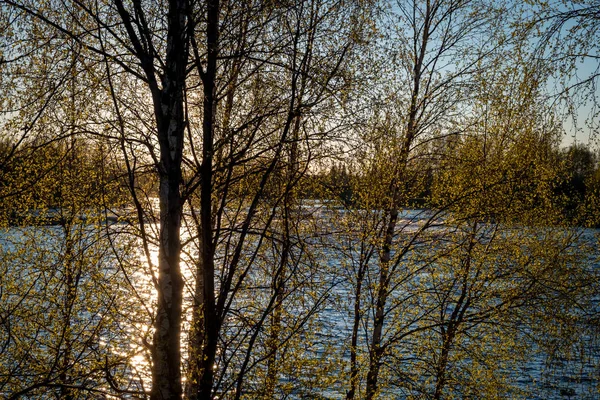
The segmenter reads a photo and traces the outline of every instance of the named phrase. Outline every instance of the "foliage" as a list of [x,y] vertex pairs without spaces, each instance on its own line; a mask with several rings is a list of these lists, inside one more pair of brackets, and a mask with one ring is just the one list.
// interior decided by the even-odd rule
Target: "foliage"
[[[0,354],[0,395],[7,397],[199,399],[352,398],[527,398],[540,386],[511,382],[531,362],[545,356],[549,364],[578,350],[589,350],[597,338],[597,276],[594,241],[583,227],[598,224],[598,169],[595,153],[578,145],[562,151],[558,145],[563,131],[556,106],[547,100],[546,89],[554,71],[548,61],[529,62],[536,53],[527,35],[535,27],[512,2],[464,1],[389,2],[318,0],[276,2],[171,0],[167,1],[75,0],[67,2],[0,1]],[[550,33],[545,36],[553,51],[561,48]],[[588,32],[582,19],[575,33]]]

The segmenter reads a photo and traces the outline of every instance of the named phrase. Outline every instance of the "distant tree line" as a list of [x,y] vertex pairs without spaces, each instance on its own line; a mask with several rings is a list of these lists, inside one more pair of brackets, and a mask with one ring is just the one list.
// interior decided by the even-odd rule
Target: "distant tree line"
[[108,208],[119,208],[127,203],[127,188],[124,181],[126,171],[110,153],[106,147],[95,142],[79,139],[75,140],[45,142],[41,140],[19,144],[17,152],[6,139],[0,145],[0,185],[3,194],[0,200],[2,204],[2,216],[12,224],[32,224],[54,222],[59,222],[61,210],[69,209],[73,199],[82,196],[88,199],[87,210],[85,205],[81,205],[72,211],[82,217],[89,213]]
[[[588,145],[577,143],[565,148],[555,147],[550,149],[553,161],[558,165],[559,171],[552,187],[552,194],[553,200],[562,210],[564,218],[563,222],[569,225],[591,227],[598,227],[600,223],[597,219],[596,211],[598,206],[600,186],[600,166],[597,152]],[[311,174],[306,178],[307,182],[306,189],[302,194],[307,198],[338,201],[343,205],[351,205],[357,201],[357,192],[361,186],[361,182],[370,178],[363,172],[352,167],[356,164],[351,160],[341,162],[335,162],[323,170]],[[403,206],[409,208],[422,208],[433,207],[437,206],[431,199],[432,187],[438,176],[439,170],[434,162],[427,165],[420,165],[419,170],[425,177],[422,185],[415,193],[414,198],[409,198]]]

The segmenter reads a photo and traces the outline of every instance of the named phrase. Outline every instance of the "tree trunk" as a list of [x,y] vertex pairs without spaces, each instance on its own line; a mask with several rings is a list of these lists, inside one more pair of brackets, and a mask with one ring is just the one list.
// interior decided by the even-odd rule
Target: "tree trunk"
[[214,371],[221,321],[216,309],[214,266],[214,251],[212,217],[213,171],[214,127],[216,112],[216,79],[219,33],[219,0],[208,0],[207,5],[207,61],[206,72],[203,78],[204,93],[203,116],[203,155],[201,167],[201,180],[200,207],[201,237],[202,248],[201,252],[203,272],[204,334],[203,364],[199,390],[198,399],[208,400],[212,398]]
[[385,310],[389,288],[389,265],[391,258],[391,248],[395,231],[396,224],[398,217],[398,209],[392,208],[389,212],[389,217],[386,230],[383,247],[380,256],[380,273],[377,291],[375,315],[372,341],[370,351],[370,358],[366,386],[366,399],[370,400],[376,397],[378,386],[378,379],[383,351],[381,344],[383,333],[383,329]]
[[442,397],[442,393],[446,383],[446,370],[448,363],[450,348],[454,339],[454,331],[452,326],[450,326],[447,332],[443,336],[443,343],[441,352],[440,359],[436,368],[436,384],[433,398],[436,400],[440,400]]
[[357,285],[355,293],[354,305],[353,324],[350,351],[350,388],[346,395],[346,400],[353,400],[354,398],[359,381],[359,371],[357,359],[358,339],[361,316],[362,315],[361,306],[362,286],[366,269],[366,262],[364,266],[361,261],[359,268],[359,272],[357,276]]
[[160,162],[158,166],[160,219],[158,266],[158,296],[152,356],[152,400],[182,399],[181,365],[181,331],[183,280],[180,267],[180,255],[181,251],[180,230],[182,214],[182,201],[180,189],[182,174],[181,170],[185,122],[183,90],[187,63],[187,51],[185,31],[188,5],[186,0],[171,0],[169,4],[167,49],[165,72],[162,78],[162,89],[154,91],[153,95],[160,151]]
[[472,253],[476,243],[477,221],[475,221],[470,234],[464,262],[462,262],[462,279],[460,295],[458,300],[457,300],[446,327],[442,323],[442,346],[440,358],[436,366],[436,384],[433,399],[438,400],[442,399],[442,394],[447,382],[447,369],[450,352],[460,325],[463,323],[465,312],[470,308],[471,300],[469,282],[469,277],[471,266]]
[[153,357],[153,383],[151,399],[155,400],[180,399],[182,394],[180,365],[181,361],[180,345],[183,281],[180,268],[180,258],[181,246],[180,242],[181,202],[179,188],[181,173],[180,165],[165,162],[160,163],[168,168],[160,175],[160,220],[158,274],[158,299],[154,338]]
[[189,400],[196,400],[200,390],[200,383],[202,372],[202,363],[203,355],[202,351],[204,344],[204,286],[202,256],[200,256],[200,260],[197,261],[196,270],[196,277],[193,302],[192,307],[192,318],[189,335],[188,362],[188,366],[186,388],[186,398]]
[[74,393],[69,387],[72,383],[69,375],[70,365],[72,361],[73,346],[72,327],[72,311],[76,300],[77,290],[74,254],[70,223],[64,223],[62,227],[65,237],[65,251],[63,257],[63,261],[64,285],[65,289],[63,304],[63,318],[62,335],[61,339],[65,346],[58,346],[59,352],[62,352],[61,372],[59,378],[62,385],[60,392],[60,398],[64,400],[70,400],[74,398]]

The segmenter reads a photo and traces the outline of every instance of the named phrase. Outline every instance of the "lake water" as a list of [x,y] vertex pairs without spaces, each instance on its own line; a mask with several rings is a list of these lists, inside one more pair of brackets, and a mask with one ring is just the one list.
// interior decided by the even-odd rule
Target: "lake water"
[[[90,340],[83,345],[73,345],[73,360],[79,358],[93,371],[93,364],[109,353],[120,387],[130,391],[148,390],[149,382],[149,352],[144,343],[151,341],[151,322],[155,299],[151,266],[157,262],[157,248],[151,244],[147,255],[125,225],[116,224],[102,229],[80,229],[74,237],[78,242],[76,252],[92,264],[79,267],[76,305],[70,314],[73,340]],[[284,332],[298,329],[286,344],[290,359],[283,362],[280,383],[295,397],[322,395],[331,398],[343,398],[347,383],[354,286],[352,258],[361,256],[359,249],[331,243],[331,236],[324,240],[317,235],[305,241],[319,250],[299,254],[296,272],[289,275],[287,286],[291,293],[286,298]],[[26,386],[44,375],[43,364],[57,358],[52,343],[60,339],[59,325],[63,317],[65,285],[64,234],[59,227],[31,227],[6,229],[0,239],[3,269],[2,288],[2,369],[0,375],[0,394],[9,394],[23,381]],[[455,350],[464,355],[455,360],[453,367],[457,374],[473,368],[475,361],[467,357],[478,345],[477,334],[489,348],[489,370],[515,389],[512,395],[530,399],[599,399],[599,370],[600,350],[597,327],[592,324],[598,320],[597,297],[594,309],[580,310],[580,321],[591,321],[588,329],[572,330],[579,336],[568,345],[553,336],[539,337],[525,343],[510,343],[503,350],[497,327],[474,328],[463,336]],[[269,278],[279,251],[275,246],[259,250],[243,287],[232,304],[232,312],[225,321],[226,335],[220,350],[218,370],[228,364],[227,372],[219,375],[224,393],[231,393],[232,388],[226,384],[237,376],[235,365],[244,359],[249,339],[270,293]],[[425,268],[404,273],[412,279],[402,282],[401,275],[388,303],[389,315],[386,326],[386,335],[399,334],[416,326],[399,318],[419,317],[415,324],[431,320],[425,313],[426,301],[432,301],[431,293],[425,293],[413,303],[406,295],[449,279],[457,271],[454,267],[447,270],[448,276],[440,276]],[[426,362],[417,359],[428,355],[426,344],[434,347],[436,335],[415,334],[397,342],[386,371],[396,368],[407,373],[404,382],[391,375],[381,377],[386,387],[381,398],[408,398],[407,382],[412,381],[430,387],[425,375],[414,377],[426,369]],[[368,324],[372,322],[370,299],[378,273],[374,270],[365,277],[365,321],[361,327],[360,352],[364,358],[368,342]],[[260,331],[251,361],[257,363],[247,374],[247,390],[259,385],[265,372],[259,357],[264,348],[267,333]],[[420,228],[431,214],[417,210],[407,210],[401,217],[401,234],[410,235]],[[183,259],[183,268],[188,284],[186,288],[186,311],[190,306],[193,275],[192,264],[197,255],[192,244]],[[313,210],[311,217],[320,221],[322,231],[333,230],[339,217],[336,211]],[[597,231],[587,230],[580,233],[577,240],[589,243],[594,250]],[[526,340],[527,334],[538,335],[543,329],[529,329],[526,325],[519,336],[510,336],[513,341]],[[448,231],[442,222],[433,229],[437,240]],[[86,384],[104,379],[98,371],[89,376]],[[225,265],[230,256],[225,250],[216,257]],[[596,255],[590,254],[586,265],[594,268]],[[412,259],[411,269],[423,260]],[[478,349],[477,356],[486,355],[486,349]],[[527,355],[515,352],[527,346]],[[19,307],[25,307],[34,313],[23,312]],[[306,317],[304,326],[297,322]],[[478,378],[465,376],[470,382]],[[492,379],[484,374],[480,379]]]

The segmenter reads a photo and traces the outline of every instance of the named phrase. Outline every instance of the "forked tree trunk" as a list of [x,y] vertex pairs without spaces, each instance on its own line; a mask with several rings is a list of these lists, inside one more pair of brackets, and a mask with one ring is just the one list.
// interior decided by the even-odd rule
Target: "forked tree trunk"
[[[293,191],[293,182],[296,178],[298,170],[298,144],[300,132],[300,128],[301,116],[295,117],[294,127],[292,133],[292,141],[289,152],[288,164],[286,168],[283,211],[283,230],[281,258],[278,269],[274,271],[272,287],[273,295],[276,295],[275,306],[271,319],[271,325],[267,347],[269,354],[267,361],[267,374],[265,386],[265,399],[271,399],[275,398],[275,391],[279,369],[278,354],[280,346],[282,325],[282,319],[286,286],[286,276],[289,270],[289,266],[292,256],[292,239],[291,235],[292,223],[291,219],[294,211],[297,207],[296,201]],[[301,103],[303,90],[304,81],[302,81],[298,103]]]
[[371,400],[376,397],[378,388],[378,378],[384,350],[381,346],[386,305],[389,292],[389,266],[391,258],[391,251],[397,223],[399,209],[402,205],[401,200],[401,187],[404,183],[406,169],[411,149],[419,128],[419,95],[421,91],[421,81],[423,70],[423,63],[429,38],[432,13],[431,6],[428,1],[421,41],[421,48],[413,68],[413,84],[405,136],[402,142],[397,164],[397,170],[393,176],[390,186],[391,196],[391,203],[387,215],[387,223],[380,255],[380,273],[376,296],[376,305],[372,339],[369,354],[370,358],[366,386],[366,399]]

